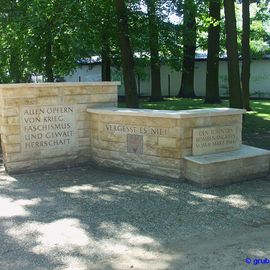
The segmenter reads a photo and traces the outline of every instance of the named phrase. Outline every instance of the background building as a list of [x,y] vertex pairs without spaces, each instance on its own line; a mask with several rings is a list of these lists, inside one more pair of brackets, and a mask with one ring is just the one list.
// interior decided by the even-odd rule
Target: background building
[[[252,60],[251,66],[250,89],[251,97],[258,98],[270,98],[270,57],[265,57],[264,59],[256,60]],[[78,64],[78,68],[72,73],[64,77],[64,80],[68,82],[80,82],[101,81],[101,62],[97,61],[90,63],[85,61]],[[163,96],[174,96],[178,94],[181,82],[181,72],[174,70],[169,66],[165,64],[161,64],[161,84]],[[194,85],[196,95],[202,98],[205,94],[206,74],[206,58],[196,58],[195,68]],[[144,68],[142,73],[140,75],[136,75],[137,80],[138,92],[140,96],[149,96],[151,87],[150,86],[151,81],[150,78],[150,66]],[[219,74],[220,96],[224,97],[228,96],[228,84],[227,63],[226,59],[221,59],[219,65]],[[122,83],[119,89],[119,96],[124,96],[124,89],[122,75],[121,71],[113,67],[112,68],[112,80],[121,81]]]

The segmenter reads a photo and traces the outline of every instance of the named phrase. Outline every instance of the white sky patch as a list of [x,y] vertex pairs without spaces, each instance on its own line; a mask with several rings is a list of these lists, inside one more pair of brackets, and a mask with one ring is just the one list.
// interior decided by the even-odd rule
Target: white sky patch
[[[180,17],[176,14],[169,14],[168,17],[168,21],[174,24],[180,24],[181,21]],[[145,13],[147,13],[147,6],[143,3],[141,3],[140,7],[142,12]],[[167,14],[164,10],[163,15],[167,15]]]
[[181,20],[180,17],[175,14],[173,14],[169,16],[169,21],[174,24],[180,24]]
[[141,6],[141,10],[143,13],[147,13],[147,6],[142,3]]

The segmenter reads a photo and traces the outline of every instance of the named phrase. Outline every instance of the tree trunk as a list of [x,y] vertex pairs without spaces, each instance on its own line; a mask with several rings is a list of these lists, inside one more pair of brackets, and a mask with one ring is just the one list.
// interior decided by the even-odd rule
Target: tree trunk
[[156,7],[156,0],[146,0],[147,8],[148,12],[149,30],[149,40],[151,69],[151,101],[162,101],[161,84],[160,69],[159,48],[159,43],[158,20],[156,12],[157,12]]
[[20,83],[22,76],[21,71],[20,73],[19,61],[20,55],[18,55],[18,51],[12,45],[10,48],[10,76],[11,82],[16,83]]
[[128,30],[128,23],[127,10],[126,5],[124,0],[114,0],[116,11],[118,23],[118,32],[121,54],[121,61],[123,72],[124,82],[126,101],[127,107],[132,108],[138,108],[138,100],[136,82],[134,70],[134,64],[133,53],[130,42]]
[[235,11],[234,0],[224,0],[225,19],[226,39],[226,44],[228,60],[228,75],[229,85],[230,103],[230,107],[237,108],[243,108],[242,93],[240,81],[239,66],[238,54],[237,35],[236,22]]
[[193,0],[184,0],[184,7],[183,40],[183,51],[182,74],[181,87],[178,96],[180,97],[191,98],[195,98],[194,85],[194,70],[195,62],[196,40],[196,5]]
[[102,81],[111,81],[111,64],[110,51],[110,47],[106,40],[104,38],[103,40],[104,43],[103,43],[101,55],[102,61]]
[[250,2],[249,0],[245,0],[243,1],[242,2],[242,12],[243,24],[242,45],[242,73],[241,80],[242,78],[243,99],[243,104],[245,109],[250,111],[251,109],[249,101],[250,91],[249,87],[250,77],[250,40],[249,42],[250,36],[250,9],[249,11],[250,6]]
[[46,81],[49,82],[54,82],[53,65],[52,45],[50,39],[48,39],[45,45],[45,71]]
[[208,32],[208,51],[207,60],[206,83],[206,90],[205,103],[213,104],[221,102],[219,94],[219,60],[220,38],[220,18],[221,0],[209,0],[209,14],[212,21],[209,27]]

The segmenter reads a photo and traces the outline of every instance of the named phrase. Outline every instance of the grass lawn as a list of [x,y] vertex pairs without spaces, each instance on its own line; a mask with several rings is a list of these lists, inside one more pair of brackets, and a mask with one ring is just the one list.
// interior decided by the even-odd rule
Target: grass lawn
[[[253,111],[249,112],[248,111],[244,117],[243,128],[243,143],[246,144],[259,147],[261,148],[270,149],[270,100],[263,99],[265,100],[251,100],[251,106]],[[214,105],[208,104],[204,104],[203,99],[193,99],[171,98],[166,98],[161,102],[150,102],[145,99],[140,101],[140,108],[149,109],[176,110],[195,109],[206,108],[229,107],[229,104],[228,100],[224,100],[221,104]],[[125,103],[119,103],[119,107],[125,107]]]

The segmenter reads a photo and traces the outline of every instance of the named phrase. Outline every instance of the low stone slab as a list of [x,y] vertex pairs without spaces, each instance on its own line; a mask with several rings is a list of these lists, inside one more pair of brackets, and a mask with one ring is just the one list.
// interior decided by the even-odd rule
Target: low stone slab
[[269,173],[270,155],[270,151],[245,145],[242,145],[240,149],[235,151],[197,156],[193,156],[185,157],[185,178],[206,187],[211,186],[215,186],[253,179],[259,177],[264,177]]
[[[151,110],[112,108],[90,108],[86,110],[90,114],[91,146],[92,160],[100,166],[128,171],[131,173],[149,175],[153,177],[168,177],[180,180],[184,179],[184,162],[183,157],[192,155],[193,135],[198,129],[199,135],[195,140],[197,148],[205,154],[205,150],[209,154],[213,149],[220,152],[240,149],[241,143],[242,115],[246,110],[226,108],[207,109],[172,111],[166,110]],[[212,146],[208,146],[215,138]]]

